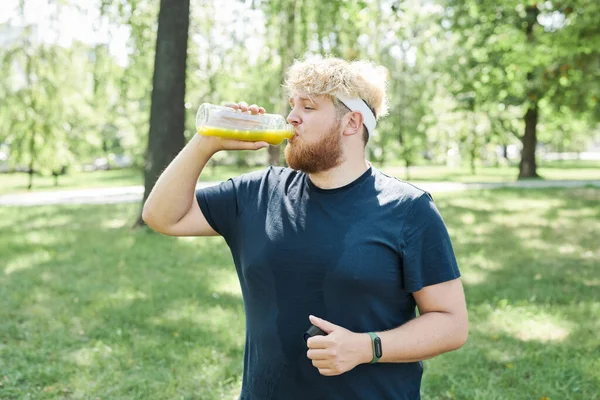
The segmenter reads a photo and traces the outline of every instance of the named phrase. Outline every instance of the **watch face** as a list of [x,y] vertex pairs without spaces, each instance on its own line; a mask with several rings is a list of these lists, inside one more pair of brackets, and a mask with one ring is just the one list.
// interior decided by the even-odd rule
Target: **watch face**
[[382,356],[382,350],[381,341],[379,337],[376,337],[374,340],[375,354],[377,358],[381,358]]

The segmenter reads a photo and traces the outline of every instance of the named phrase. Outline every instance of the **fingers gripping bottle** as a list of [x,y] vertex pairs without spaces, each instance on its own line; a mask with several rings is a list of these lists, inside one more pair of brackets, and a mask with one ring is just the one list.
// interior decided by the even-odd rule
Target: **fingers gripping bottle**
[[292,125],[288,124],[283,116],[275,114],[252,114],[227,107],[204,103],[199,108],[196,115],[196,129],[198,134],[206,136],[215,136],[225,138],[256,142],[257,141],[264,141],[272,145],[278,145],[282,143],[284,139],[291,139],[294,135],[294,129]]

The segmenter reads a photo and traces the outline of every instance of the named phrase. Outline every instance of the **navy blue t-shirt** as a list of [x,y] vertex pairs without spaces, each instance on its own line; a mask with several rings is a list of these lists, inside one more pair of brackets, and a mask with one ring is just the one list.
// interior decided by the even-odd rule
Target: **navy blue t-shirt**
[[454,279],[460,275],[447,229],[429,194],[405,182],[389,176],[372,166],[354,182],[340,188],[325,190],[313,184],[307,174],[287,168],[274,167],[236,177],[218,185],[198,190],[196,194],[201,210],[214,230],[222,235],[230,248],[241,286],[245,309],[246,325],[243,378],[240,400],[288,400],[419,399],[422,370],[422,362],[363,364],[339,376],[321,376],[308,357],[303,335],[310,325],[308,317],[312,314],[355,332],[382,331],[397,327],[416,317],[416,304],[412,293],[426,286]]

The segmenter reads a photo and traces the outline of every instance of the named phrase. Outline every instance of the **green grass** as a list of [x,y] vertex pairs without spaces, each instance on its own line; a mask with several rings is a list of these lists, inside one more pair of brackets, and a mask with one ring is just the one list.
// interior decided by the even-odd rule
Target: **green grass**
[[[141,171],[132,168],[118,170],[87,172],[71,172],[58,178],[58,186],[56,186],[53,176],[44,176],[35,174],[33,178],[33,187],[32,191],[43,191],[60,190],[99,187],[113,187],[130,186],[143,184],[143,176]],[[23,193],[28,191],[27,187],[29,183],[29,174],[20,172],[18,173],[4,173],[0,174],[0,194],[15,193]]]
[[[173,238],[129,228],[140,206],[136,204],[0,208],[0,399],[232,399],[240,388],[244,335],[243,304],[229,252],[222,238]],[[600,229],[600,188],[471,191],[434,195],[451,233],[464,280],[470,319],[470,338],[462,349],[425,361],[423,399],[503,399],[600,399],[600,249],[597,242]]]
[[[394,164],[383,166],[377,165],[377,167],[399,178],[416,182],[423,181],[482,182],[514,182],[518,174],[518,166],[490,167],[479,167],[474,175],[468,167],[450,168],[442,166],[416,166],[409,169],[408,174],[404,167]],[[59,186],[55,186],[54,179],[50,176],[34,176],[34,191],[41,191],[143,185],[143,176],[140,170],[134,169],[88,172],[73,172],[59,178]],[[540,163],[538,170],[543,179],[554,180],[585,180],[600,179],[600,161],[557,161],[550,163]],[[260,167],[247,168],[231,166],[212,167],[210,164],[201,175],[201,181],[220,181],[245,172],[264,168]],[[24,173],[11,173],[9,174],[0,174],[0,194],[17,193],[27,192],[28,175]]]
[[[83,172],[76,171],[63,176],[59,177],[59,185],[55,187],[55,182],[53,176],[34,175],[33,186],[33,191],[45,191],[75,189],[131,186],[139,185],[143,185],[143,175],[141,171],[133,168],[105,171]],[[0,175],[0,195],[11,193],[24,193],[28,191],[27,188],[29,180],[28,174],[24,173],[5,173]],[[243,168],[225,166],[215,168],[207,167],[201,177],[201,181],[216,181],[225,180],[229,177],[253,170],[253,168]]]
[[[443,181],[462,182],[466,183],[471,182],[513,182],[517,180],[519,170],[517,165],[513,166],[491,167],[478,167],[475,174],[472,173],[469,167],[448,168],[444,166],[416,166],[408,169],[408,174],[404,166],[393,165],[382,168],[387,172],[402,179],[414,181]],[[600,161],[553,161],[555,162],[538,163],[538,173],[542,179],[551,180],[595,180],[600,179]]]

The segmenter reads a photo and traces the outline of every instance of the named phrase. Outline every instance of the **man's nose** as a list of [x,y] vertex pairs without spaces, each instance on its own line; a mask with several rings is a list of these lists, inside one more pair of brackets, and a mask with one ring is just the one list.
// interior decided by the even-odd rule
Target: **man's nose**
[[300,119],[294,111],[293,109],[288,115],[286,119],[287,119],[288,123],[289,123],[295,126],[296,124],[297,126],[300,122]]

